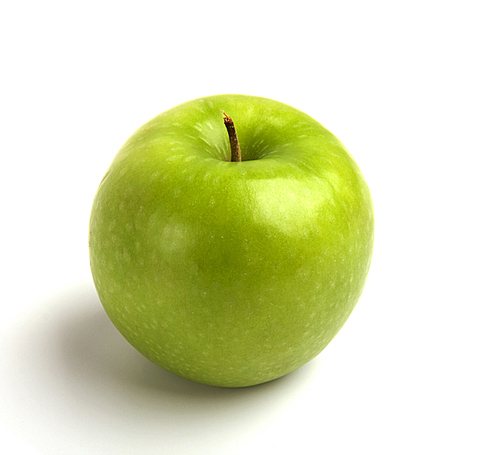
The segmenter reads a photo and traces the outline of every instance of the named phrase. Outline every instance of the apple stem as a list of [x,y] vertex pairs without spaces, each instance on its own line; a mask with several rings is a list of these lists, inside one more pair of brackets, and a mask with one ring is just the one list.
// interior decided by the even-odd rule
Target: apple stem
[[231,150],[231,162],[241,162],[242,160],[241,155],[241,151],[234,124],[233,120],[223,111],[224,117],[224,123],[228,133]]

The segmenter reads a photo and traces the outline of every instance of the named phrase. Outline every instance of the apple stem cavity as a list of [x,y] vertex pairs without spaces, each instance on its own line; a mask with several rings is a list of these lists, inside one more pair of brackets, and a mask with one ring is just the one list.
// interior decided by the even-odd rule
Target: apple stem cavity
[[230,162],[241,162],[242,160],[241,155],[241,151],[234,124],[232,118],[227,115],[223,110],[222,112],[224,115],[224,123],[228,133],[231,151],[231,157]]

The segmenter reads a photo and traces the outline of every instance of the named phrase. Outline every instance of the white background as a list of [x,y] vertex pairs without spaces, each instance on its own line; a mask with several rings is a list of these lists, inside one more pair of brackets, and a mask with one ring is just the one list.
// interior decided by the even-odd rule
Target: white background
[[[498,1],[482,1],[218,2],[165,1],[161,2],[49,1],[5,2],[0,8],[1,250],[0,347],[0,450],[9,454],[318,454],[500,454],[499,184],[500,96]],[[376,214],[376,244],[370,277],[360,302],[345,327],[325,351],[312,362],[281,380],[249,389],[221,389],[192,383],[163,371],[134,351],[108,321],[95,293],[88,264],[87,227],[93,196],[110,160],[133,131],[155,115],[186,100],[217,93],[240,93],[264,96],[293,105],[317,119],[341,139],[358,162],[371,188]]]

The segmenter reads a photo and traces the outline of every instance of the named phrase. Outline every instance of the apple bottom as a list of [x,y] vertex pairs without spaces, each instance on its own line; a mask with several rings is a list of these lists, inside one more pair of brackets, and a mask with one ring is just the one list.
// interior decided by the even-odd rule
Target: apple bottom
[[327,279],[319,280],[313,266],[308,271],[303,267],[293,275],[293,280],[285,273],[276,273],[259,286],[252,279],[252,267],[248,268],[245,279],[223,287],[211,276],[203,280],[199,271],[198,278],[204,285],[196,284],[182,273],[172,273],[167,280],[167,269],[157,268],[155,274],[134,275],[118,284],[115,280],[98,277],[99,296],[110,319],[127,340],[148,359],[175,374],[197,382],[223,387],[245,387],[271,381],[297,369],[319,354],[329,343],[345,323],[359,298],[366,274],[352,273],[346,276],[358,276],[357,281],[344,278],[350,268],[348,263],[342,270],[343,275],[338,276],[333,272]]

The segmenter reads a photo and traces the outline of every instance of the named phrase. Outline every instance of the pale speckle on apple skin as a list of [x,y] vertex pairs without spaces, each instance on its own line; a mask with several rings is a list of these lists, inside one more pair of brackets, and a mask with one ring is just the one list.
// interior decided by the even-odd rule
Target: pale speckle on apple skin
[[[128,251],[126,250],[124,250],[122,256],[123,261],[127,263],[130,263],[131,261],[131,257]],[[118,256],[118,260],[119,262],[120,258]]]

